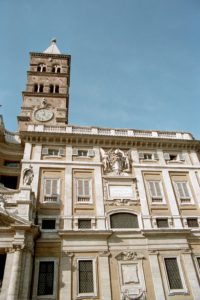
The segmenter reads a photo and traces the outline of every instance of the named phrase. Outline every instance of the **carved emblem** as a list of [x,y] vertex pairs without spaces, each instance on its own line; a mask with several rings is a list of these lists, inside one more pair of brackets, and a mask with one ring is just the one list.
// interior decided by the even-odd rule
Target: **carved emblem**
[[130,151],[128,151],[126,152],[119,149],[114,150],[112,149],[108,151],[105,151],[105,150],[101,148],[100,150],[103,167],[104,172],[109,173],[115,175],[126,175],[128,171],[129,172],[131,171],[131,167],[130,162],[131,164],[131,158]]
[[143,259],[145,257],[141,254],[136,253],[138,252],[129,251],[126,251],[122,252],[116,256],[116,259],[124,261],[133,260]]

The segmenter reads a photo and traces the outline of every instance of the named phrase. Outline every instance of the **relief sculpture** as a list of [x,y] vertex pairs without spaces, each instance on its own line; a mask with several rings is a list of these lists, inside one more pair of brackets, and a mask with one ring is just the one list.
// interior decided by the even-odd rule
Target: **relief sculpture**
[[102,162],[103,166],[103,169],[105,173],[109,173],[111,175],[126,175],[128,174],[126,173],[131,171],[131,158],[130,151],[126,151],[126,152],[119,149],[117,149],[113,150],[113,149],[106,151],[102,148],[100,149]]

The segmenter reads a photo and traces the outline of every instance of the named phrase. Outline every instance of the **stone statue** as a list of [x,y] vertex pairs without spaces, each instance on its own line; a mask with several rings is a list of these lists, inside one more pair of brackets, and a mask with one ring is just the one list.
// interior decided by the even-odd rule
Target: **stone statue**
[[112,149],[106,152],[105,150],[101,148],[100,151],[102,160],[103,168],[104,172],[108,173],[110,172],[114,174],[115,175],[123,175],[125,174],[124,171],[126,172],[130,172],[131,168],[130,163],[131,158],[130,157],[130,152],[124,153],[126,152],[119,149],[112,150],[114,149]]
[[30,186],[33,180],[34,175],[33,171],[33,167],[30,165],[29,167],[24,169],[23,174],[23,184],[27,186]]

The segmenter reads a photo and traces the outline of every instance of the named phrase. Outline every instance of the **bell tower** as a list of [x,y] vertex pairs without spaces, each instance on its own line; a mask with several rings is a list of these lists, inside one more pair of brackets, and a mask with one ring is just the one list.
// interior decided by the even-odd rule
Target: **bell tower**
[[56,40],[53,39],[50,46],[42,53],[30,52],[30,67],[28,72],[26,89],[23,93],[22,91],[23,99],[20,116],[18,116],[19,126],[19,131],[26,131],[29,124],[33,124],[37,125],[41,124],[52,125],[62,125],[68,123],[69,88],[70,82],[70,66],[71,56],[67,55],[61,54],[56,44]]

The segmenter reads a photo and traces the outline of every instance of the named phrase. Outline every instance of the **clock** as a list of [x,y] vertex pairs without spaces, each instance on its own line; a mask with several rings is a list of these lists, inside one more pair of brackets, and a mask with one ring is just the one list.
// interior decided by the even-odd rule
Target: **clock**
[[43,108],[39,109],[35,112],[35,118],[37,121],[46,122],[44,121],[49,121],[51,118],[52,120],[52,118],[54,114],[53,112],[47,109]]

